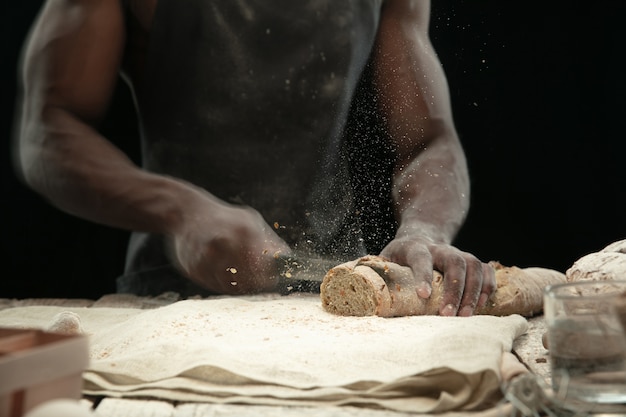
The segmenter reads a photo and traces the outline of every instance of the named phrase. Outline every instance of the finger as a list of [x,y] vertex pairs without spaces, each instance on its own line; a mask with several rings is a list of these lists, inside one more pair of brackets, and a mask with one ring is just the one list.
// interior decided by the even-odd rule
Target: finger
[[477,259],[470,256],[468,260],[466,257],[466,267],[465,286],[458,313],[459,316],[465,316],[465,317],[473,315],[476,308],[480,300],[481,293],[483,286],[483,263]]
[[423,299],[427,299],[431,296],[432,292],[433,266],[433,259],[431,253],[424,247],[414,247],[414,250],[407,254],[406,266],[407,264],[412,271],[413,278],[415,283],[415,289],[419,297]]
[[416,292],[420,298],[427,299],[432,295],[432,291],[433,267],[429,255],[428,262],[424,262],[423,260],[412,263],[411,268],[415,282]]
[[444,276],[443,283],[443,288],[442,301],[439,310],[439,314],[443,316],[453,316],[457,315],[464,291],[465,287],[466,265],[465,259],[460,255],[448,255],[446,261],[441,270]]
[[420,298],[427,299],[431,296],[432,291],[433,263],[431,253],[425,248],[421,247],[409,246],[410,249],[404,248],[399,257],[397,252],[391,257],[390,261],[403,265],[407,265],[412,272],[413,287]]
[[484,307],[492,294],[496,290],[497,284],[495,276],[495,270],[492,265],[484,263],[482,264],[483,274],[483,278],[481,292],[478,303],[477,307]]

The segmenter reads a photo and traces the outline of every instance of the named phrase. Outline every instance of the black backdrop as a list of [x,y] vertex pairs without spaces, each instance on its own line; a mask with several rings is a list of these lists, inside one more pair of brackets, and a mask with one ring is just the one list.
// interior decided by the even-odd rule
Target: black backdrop
[[[626,237],[626,175],[623,159],[626,155],[626,74],[623,66],[626,36],[626,4],[623,0],[569,1],[433,0],[431,35],[448,77],[456,123],[467,153],[472,177],[472,209],[455,244],[485,260],[496,259],[508,265],[549,267],[565,271],[578,257]],[[2,144],[1,262],[0,297],[95,297],[114,290],[114,278],[122,271],[127,233],[83,221],[57,211],[18,182],[10,163],[10,130],[13,117],[17,60],[22,41],[42,1],[3,2],[1,120]],[[134,158],[138,149],[130,144],[137,135],[130,97],[125,86],[121,84],[103,130]]]

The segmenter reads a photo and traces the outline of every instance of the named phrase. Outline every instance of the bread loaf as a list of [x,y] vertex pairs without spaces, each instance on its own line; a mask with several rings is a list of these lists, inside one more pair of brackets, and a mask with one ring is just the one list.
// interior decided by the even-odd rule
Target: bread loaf
[[[349,316],[372,316],[389,317],[413,315],[438,315],[443,291],[443,275],[437,271],[433,271],[432,294],[428,299],[421,298],[416,293],[411,269],[374,256],[368,256],[355,261],[348,262],[331,269],[326,275],[321,285],[321,300],[323,308],[330,313]],[[529,317],[541,312],[543,305],[543,289],[548,285],[565,282],[565,275],[557,271],[543,268],[529,268],[505,267],[496,262],[492,262],[496,275],[497,288],[484,307],[477,309],[476,314],[499,315],[518,314]]]
[[[566,278],[568,282],[593,281],[601,281],[626,280],[626,240],[620,240],[610,244],[601,250],[584,256],[577,260],[566,272]],[[625,331],[626,331],[626,293],[623,293],[615,300],[613,305],[616,315]]]
[[586,255],[576,261],[566,272],[567,280],[571,282],[578,281],[601,281],[622,279],[626,279],[626,240],[622,240],[610,244],[600,251]]

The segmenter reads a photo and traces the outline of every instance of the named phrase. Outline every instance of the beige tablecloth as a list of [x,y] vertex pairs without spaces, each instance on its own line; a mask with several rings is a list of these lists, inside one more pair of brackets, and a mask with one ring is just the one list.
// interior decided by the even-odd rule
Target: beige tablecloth
[[412,412],[432,412],[475,409],[487,406],[498,396],[501,382],[517,373],[519,368],[511,365],[511,351],[513,340],[527,330],[527,322],[522,316],[453,318],[436,317],[364,318],[334,316],[323,311],[317,296],[294,295],[286,297],[265,296],[182,301],[152,310],[108,308],[76,308],[41,306],[21,307],[0,311],[0,326],[45,328],[54,315],[63,311],[72,311],[80,316],[84,332],[90,335],[91,366],[84,374],[85,393],[118,397],[151,397],[174,400],[224,403],[302,405],[354,405]]

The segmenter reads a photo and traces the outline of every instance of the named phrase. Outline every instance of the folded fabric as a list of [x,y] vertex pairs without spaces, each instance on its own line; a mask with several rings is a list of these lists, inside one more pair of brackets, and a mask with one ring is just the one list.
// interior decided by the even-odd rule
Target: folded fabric
[[318,297],[297,294],[286,297],[223,298],[181,301],[152,310],[104,308],[28,307],[0,310],[0,326],[27,327],[45,327],[49,319],[62,311],[72,311],[80,317],[84,331],[90,335],[91,364],[84,376],[86,394],[120,397],[150,397],[179,401],[281,405],[354,405],[412,412],[435,412],[481,408],[498,394],[503,377],[501,366],[515,339],[526,331],[528,322],[521,316],[496,317],[492,316],[460,317],[420,316],[391,318],[334,316],[322,310]]

